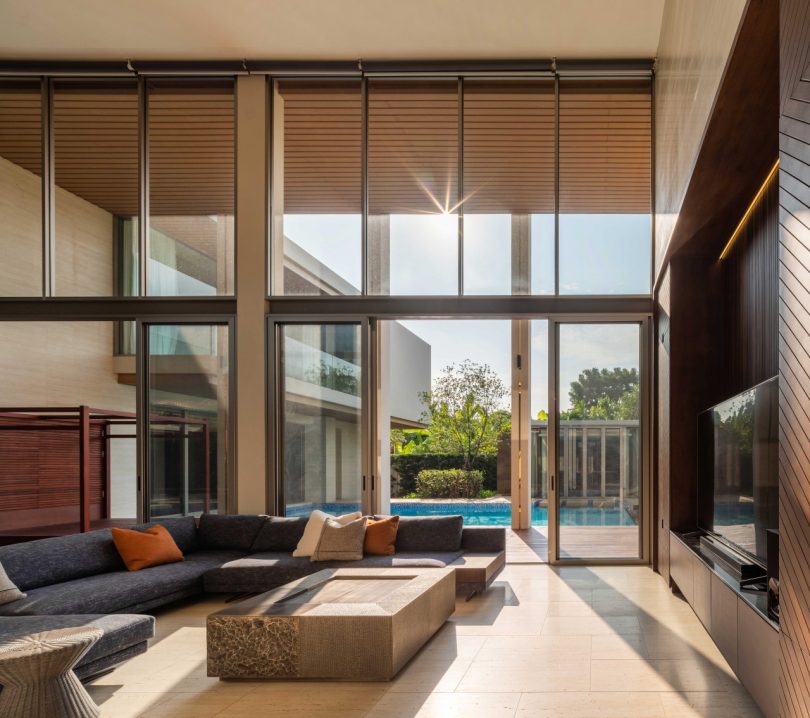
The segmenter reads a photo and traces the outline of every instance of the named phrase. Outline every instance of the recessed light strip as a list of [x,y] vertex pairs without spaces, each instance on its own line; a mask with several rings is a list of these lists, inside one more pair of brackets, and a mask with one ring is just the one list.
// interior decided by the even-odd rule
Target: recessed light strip
[[719,262],[727,257],[730,252],[732,247],[748,220],[751,214],[763,195],[769,183],[777,173],[780,163],[778,158],[752,200],[724,248],[719,256]]

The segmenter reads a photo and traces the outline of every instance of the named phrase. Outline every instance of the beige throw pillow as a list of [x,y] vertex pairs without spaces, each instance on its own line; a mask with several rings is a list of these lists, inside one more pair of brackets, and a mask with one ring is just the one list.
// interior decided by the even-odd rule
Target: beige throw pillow
[[314,552],[318,544],[325,523],[330,519],[334,520],[343,525],[360,518],[362,515],[360,511],[339,516],[333,516],[317,509],[311,513],[302,537],[292,555],[295,557],[310,557]]
[[21,592],[8,576],[1,563],[0,566],[0,605],[7,604],[22,598],[25,598],[27,594]]
[[336,560],[352,561],[362,559],[367,517],[362,517],[356,520],[344,525],[332,519],[328,519],[324,526],[317,546],[311,558],[312,562]]

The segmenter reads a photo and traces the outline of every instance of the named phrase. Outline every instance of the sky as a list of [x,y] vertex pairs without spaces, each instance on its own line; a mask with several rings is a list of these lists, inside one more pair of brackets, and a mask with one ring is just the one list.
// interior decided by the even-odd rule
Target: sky
[[[560,215],[560,294],[646,294],[650,293],[651,232],[649,215],[595,214],[591,215]],[[434,214],[391,215],[390,222],[391,282],[390,293],[398,295],[444,295],[457,293],[456,274],[458,259],[458,219],[456,215]],[[465,261],[464,269],[465,293],[487,295],[511,295],[511,214],[467,215],[464,220]],[[284,215],[284,235],[359,289],[361,270],[361,215],[292,215]],[[532,268],[531,272],[532,292],[536,294],[553,294],[554,268],[554,217],[547,215],[531,215]]]

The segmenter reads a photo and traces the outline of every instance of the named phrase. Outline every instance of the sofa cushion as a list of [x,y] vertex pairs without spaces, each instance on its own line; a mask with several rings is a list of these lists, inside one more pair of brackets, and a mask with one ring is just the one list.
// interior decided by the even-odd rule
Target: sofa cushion
[[154,604],[155,601],[173,594],[202,592],[202,577],[205,572],[240,557],[241,553],[232,551],[199,551],[189,555],[185,561],[148,568],[137,572],[121,571],[96,575],[30,590],[26,598],[0,607],[0,615],[52,615],[76,613],[122,613],[129,612],[144,604]]
[[429,516],[401,517],[396,539],[396,552],[421,552],[456,551],[460,550],[463,525],[463,517],[458,514],[448,516]]
[[199,536],[201,547],[205,549],[219,549],[249,551],[262,526],[266,520],[266,516],[256,515],[236,515],[214,514],[209,513],[201,515],[199,525]]
[[185,554],[193,552],[199,549],[198,533],[195,516],[186,516],[184,517],[173,517],[156,519],[155,521],[130,527],[139,530],[145,530],[156,525],[160,525],[164,526],[174,540],[180,550]]
[[251,547],[251,552],[292,552],[302,537],[308,521],[308,517],[289,517],[269,516],[265,521]]
[[114,615],[82,614],[80,615],[57,615],[0,617],[0,644],[31,633],[67,628],[91,626],[100,628],[104,634],[80,661],[79,665],[87,664],[151,639],[154,635],[155,618],[145,615],[122,614]]
[[395,545],[400,517],[397,515],[382,519],[369,519],[366,526],[366,531],[363,550],[366,555],[393,555],[395,552]]
[[365,556],[361,561],[332,561],[313,563],[306,557],[294,557],[285,552],[274,552],[259,553],[227,562],[220,567],[207,572],[204,577],[205,590],[209,592],[231,593],[242,592],[260,592],[282,585],[324,569],[337,568],[382,568],[445,567],[461,556],[461,551],[449,552],[421,553],[400,553],[389,556]]
[[343,526],[362,517],[361,511],[335,516],[317,509],[312,511],[309,517],[302,536],[298,544],[293,552],[293,557],[309,557],[315,552],[322,532],[327,520],[332,519]]
[[0,560],[11,580],[23,591],[89,576],[123,570],[124,565],[114,545],[109,528],[90,532],[24,542],[0,547]]
[[115,527],[111,529],[114,542],[126,566],[129,571],[136,571],[155,566],[182,561],[184,557],[174,540],[165,527],[157,525],[142,531]]
[[312,562],[324,562],[336,560],[357,561],[363,559],[363,548],[367,517],[361,517],[344,525],[333,519],[328,519],[324,525],[317,545],[311,557]]

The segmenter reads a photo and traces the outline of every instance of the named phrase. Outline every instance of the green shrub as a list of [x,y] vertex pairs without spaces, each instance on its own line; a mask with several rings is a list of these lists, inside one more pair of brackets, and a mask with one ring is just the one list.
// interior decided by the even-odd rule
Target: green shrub
[[[392,497],[400,497],[412,493],[416,490],[416,477],[420,471],[432,469],[459,469],[463,464],[463,456],[456,454],[393,454],[391,458],[391,470],[399,476],[399,492],[392,491]],[[497,487],[497,472],[498,458],[496,454],[486,454],[477,456],[471,467],[482,472],[484,479],[484,488],[494,491]]]
[[498,495],[498,492],[495,490],[484,489],[479,493],[478,498],[484,499],[492,498]]
[[476,498],[481,491],[483,484],[483,473],[478,470],[451,469],[439,470],[423,470],[418,473],[416,480],[417,495],[421,498]]

